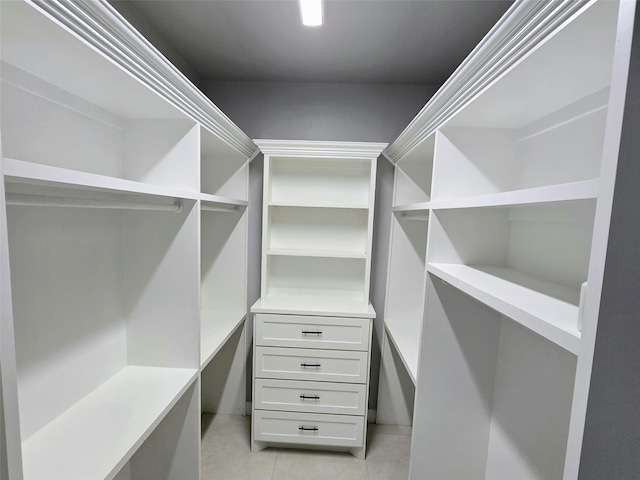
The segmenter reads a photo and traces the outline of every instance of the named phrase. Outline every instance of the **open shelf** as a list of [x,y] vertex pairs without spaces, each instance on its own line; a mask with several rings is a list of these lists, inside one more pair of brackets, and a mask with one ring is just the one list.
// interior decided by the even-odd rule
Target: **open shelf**
[[431,135],[396,163],[395,176],[395,189],[393,205],[396,206],[409,204],[429,202],[431,196],[432,178],[434,154],[435,135]]
[[225,344],[233,334],[243,323],[246,318],[246,311],[238,310],[223,310],[219,311],[203,310],[201,314],[201,368],[204,369]]
[[421,338],[422,322],[404,322],[385,319],[385,326],[388,337],[393,344],[406,370],[414,385],[416,384]]
[[197,369],[185,369],[130,366],[124,368],[22,443],[24,472],[25,479],[63,478],[68,479],[113,478],[176,403],[197,377]]
[[365,259],[367,255],[365,252],[342,251],[334,250],[323,250],[297,249],[273,248],[267,250],[267,255],[278,256],[289,256],[312,257],[341,258]]
[[248,175],[249,163],[245,154],[232,147],[206,128],[200,125],[200,191],[206,194],[243,200],[248,200]]
[[542,280],[507,268],[443,264],[427,264],[428,271],[476,299],[519,323],[572,353],[577,355],[580,343],[580,333],[577,328],[580,293],[577,289]]
[[341,317],[346,316],[368,318],[375,318],[376,314],[370,303],[357,298],[351,298],[339,295],[340,292],[326,292],[300,289],[298,291],[291,290],[274,291],[268,296],[258,300],[251,309],[252,313],[264,313],[281,314],[285,311],[289,314],[330,316]]
[[152,203],[160,200],[160,203],[166,203],[167,198],[182,199],[197,199],[197,193],[165,186],[155,185],[63,168],[13,159],[3,158],[4,175],[8,193],[41,194],[49,194],[64,198],[74,198],[120,199],[135,203],[136,201]]
[[430,203],[432,210],[481,207],[527,205],[557,202],[593,199],[597,198],[599,181],[596,179],[564,184],[539,187],[499,193],[453,199],[434,201]]
[[350,205],[368,208],[370,201],[371,179],[371,159],[348,159],[313,157],[313,158],[274,156],[270,158],[267,190],[269,204],[288,204],[320,206],[343,205]]
[[328,202],[322,203],[302,202],[298,203],[290,202],[269,202],[268,205],[270,207],[288,207],[292,208],[315,209],[346,209],[365,210],[370,207],[367,205],[358,204],[336,203]]

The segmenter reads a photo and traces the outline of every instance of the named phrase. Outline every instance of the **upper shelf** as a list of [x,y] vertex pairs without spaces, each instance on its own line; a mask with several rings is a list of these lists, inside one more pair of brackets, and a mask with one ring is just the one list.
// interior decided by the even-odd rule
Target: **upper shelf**
[[580,295],[579,290],[555,283],[545,281],[507,268],[472,266],[455,264],[427,263],[427,270],[460,290],[576,355],[579,349],[581,334],[577,327]]
[[548,3],[540,2],[516,2],[508,14],[497,23],[387,150],[387,154],[393,161],[399,161],[417,148],[436,130],[446,124],[517,128],[609,85],[615,35],[615,17],[609,21],[617,12],[617,2],[599,2],[576,1]]
[[13,159],[3,158],[4,176],[7,194],[26,194],[50,195],[64,199],[71,198],[105,200],[119,200],[135,203],[166,204],[178,199],[197,200],[198,193],[158,185],[154,185],[128,180],[28,162]]
[[302,208],[308,208],[312,209],[316,208],[321,209],[321,208],[332,209],[344,209],[365,210],[369,208],[369,205],[341,204],[337,203],[333,204],[328,202],[326,203],[316,203],[302,202],[298,203],[292,202],[269,202],[269,207],[279,207]]
[[[248,157],[257,149],[252,141],[175,67],[122,17],[107,1],[75,2],[52,2],[45,0],[34,0],[30,2],[9,2],[3,4],[2,23],[2,55],[3,61],[78,97],[124,118],[191,118],[207,127],[219,141]],[[53,58],[56,62],[43,62],[42,58]],[[68,75],[82,70],[83,75]]]
[[435,200],[430,203],[430,207],[434,210],[481,207],[502,206],[511,206],[592,199],[597,198],[599,181],[597,179],[589,180],[520,190],[444,200]]
[[191,369],[140,367],[129,366],[125,368],[32,436],[22,443],[24,478],[43,479],[48,478],[71,479],[105,479],[114,477],[180,398],[197,377],[197,370]]

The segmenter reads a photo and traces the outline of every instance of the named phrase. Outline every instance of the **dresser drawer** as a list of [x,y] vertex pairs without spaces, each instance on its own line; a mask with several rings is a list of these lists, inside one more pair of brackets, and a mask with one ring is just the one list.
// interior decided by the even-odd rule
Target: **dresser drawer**
[[358,447],[363,445],[364,429],[364,416],[333,415],[254,410],[253,420],[253,431],[254,439],[260,441],[310,445],[320,445],[350,447]]
[[254,398],[255,409],[316,413],[352,415],[364,415],[366,400],[366,385],[362,384],[336,383],[263,379],[255,379]]
[[368,370],[368,352],[302,349],[269,347],[256,347],[255,370],[255,378],[268,378],[335,382],[366,383]]
[[255,318],[255,339],[257,345],[287,347],[354,350],[367,351],[369,346],[371,319],[355,318],[326,317],[283,315],[257,314]]

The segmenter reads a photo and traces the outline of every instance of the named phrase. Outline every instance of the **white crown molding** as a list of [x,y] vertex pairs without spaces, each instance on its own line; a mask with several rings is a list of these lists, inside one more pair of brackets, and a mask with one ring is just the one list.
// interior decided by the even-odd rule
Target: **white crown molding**
[[248,157],[252,156],[256,149],[250,138],[245,134],[188,79],[119,14],[106,0],[77,1],[67,0],[26,0],[33,6],[51,18],[108,59],[123,70],[202,125],[227,144]]
[[319,156],[329,158],[377,158],[387,146],[387,143],[355,142],[325,141],[308,141],[254,139],[253,141],[265,155],[297,156],[302,157],[315,157]]
[[551,33],[568,22],[596,0],[546,1],[518,0],[512,6],[449,78],[386,151],[387,155],[395,162],[399,161],[463,107],[471,101],[547,39]]

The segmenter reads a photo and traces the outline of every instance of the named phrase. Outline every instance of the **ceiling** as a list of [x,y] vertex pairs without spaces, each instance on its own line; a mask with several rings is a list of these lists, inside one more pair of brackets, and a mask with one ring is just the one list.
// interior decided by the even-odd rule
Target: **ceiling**
[[512,0],[325,0],[324,11],[325,23],[320,27],[305,27],[301,24],[297,0],[126,0],[126,10],[120,0],[114,0],[114,4],[126,17],[128,12],[143,19],[149,28],[202,79],[208,81],[267,81],[416,84],[441,85],[510,6]]

